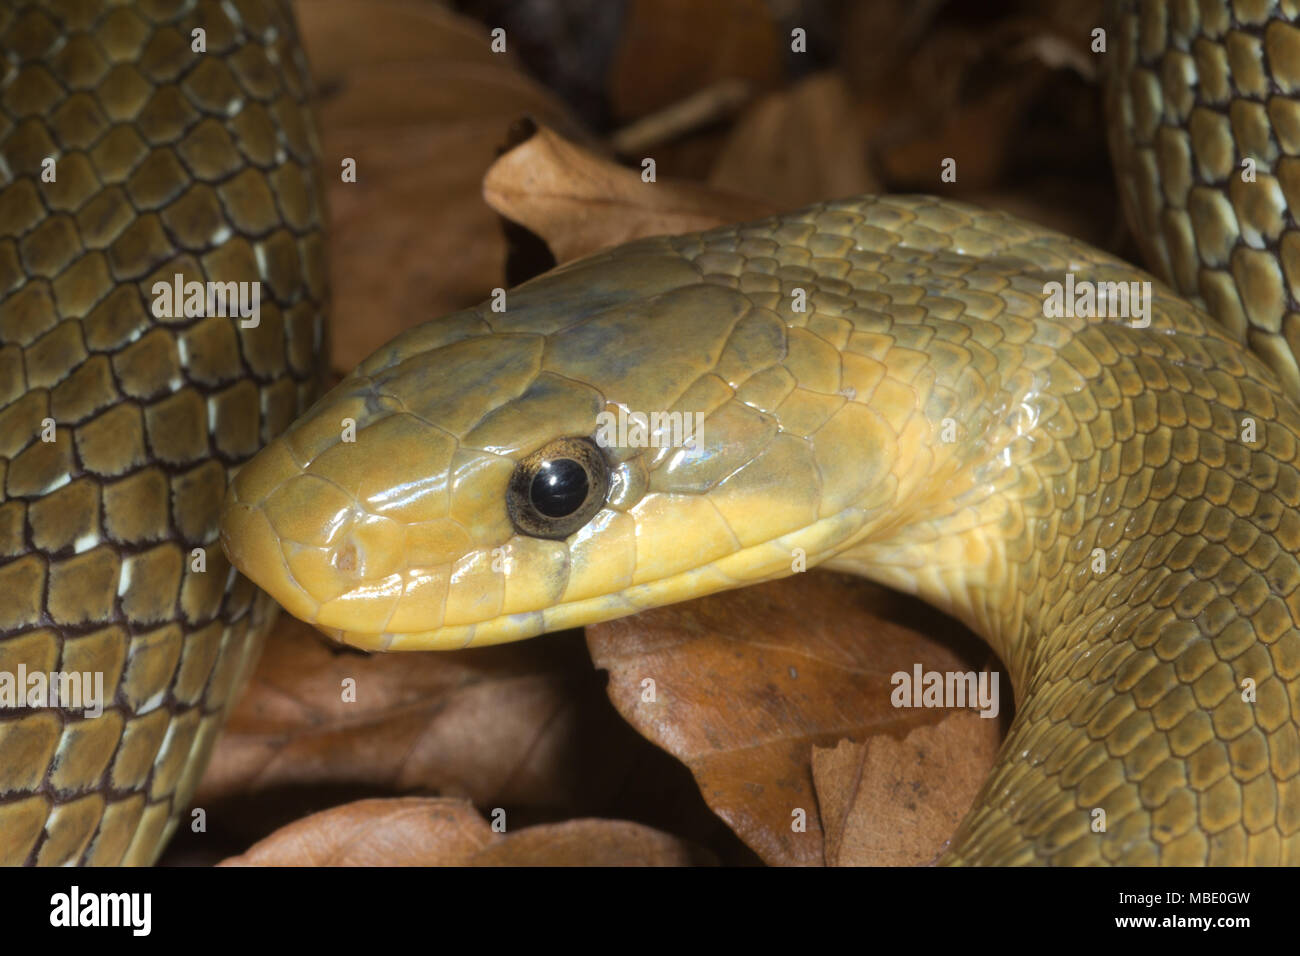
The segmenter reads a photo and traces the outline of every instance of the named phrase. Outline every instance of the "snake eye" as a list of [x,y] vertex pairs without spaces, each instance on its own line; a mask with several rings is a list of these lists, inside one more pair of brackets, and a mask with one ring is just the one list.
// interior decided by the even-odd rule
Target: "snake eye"
[[602,454],[593,442],[585,438],[565,438],[554,441],[520,461],[511,478],[507,493],[507,511],[517,531],[531,536],[550,539],[563,539],[586,524],[604,505],[609,485],[608,467]]

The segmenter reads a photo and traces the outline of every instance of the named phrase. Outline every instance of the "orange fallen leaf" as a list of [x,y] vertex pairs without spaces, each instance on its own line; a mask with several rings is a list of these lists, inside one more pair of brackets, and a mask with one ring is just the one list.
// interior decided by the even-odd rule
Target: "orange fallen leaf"
[[305,625],[284,615],[248,688],[236,707],[196,796],[196,804],[209,807],[235,796],[321,788],[370,788],[372,792],[435,791],[487,803],[566,808],[580,800],[580,787],[596,787],[597,780],[574,781],[569,774],[582,761],[580,731],[594,715],[599,688],[575,631],[506,647],[433,654],[361,654],[332,644]]
[[639,172],[617,164],[543,126],[498,159],[484,177],[482,194],[489,205],[504,217],[542,238],[560,264],[633,239],[656,235],[684,233],[764,216],[776,210],[771,204],[694,183],[673,181],[643,182]]
[[879,734],[862,743],[843,740],[834,748],[813,747],[812,766],[822,827],[826,835],[826,864],[834,866],[872,865],[911,866],[934,863],[974,800],[995,757],[1001,737],[1000,722],[971,711],[951,711],[938,725],[918,727],[901,740]]
[[[641,824],[610,820],[576,820],[500,833],[466,800],[412,797],[395,799],[358,801],[308,816],[285,827],[238,855],[220,863],[224,866],[682,866],[716,863],[714,855],[686,841]],[[495,822],[505,818],[494,811]]]
[[[513,645],[456,652],[368,655],[329,642],[308,626],[283,614],[246,691],[237,703],[193,802],[206,812],[208,833],[178,833],[176,852],[197,863],[264,836],[293,819],[351,799],[422,792],[467,798],[482,806],[503,806],[524,822],[580,815],[635,814],[637,819],[710,844],[726,828],[705,808],[687,771],[624,724],[608,703],[602,675],[593,670],[581,634],[572,630]],[[344,699],[344,680],[354,681],[354,700]]]
[[[690,767],[708,804],[766,863],[820,865],[826,859],[812,770],[812,748],[829,746],[846,737],[877,740],[882,734],[903,737],[917,727],[940,722],[946,710],[893,708],[891,675],[920,663],[925,670],[967,671],[990,654],[966,629],[923,606],[850,576],[818,571],[652,611],[587,628],[587,639],[595,665],[609,671],[609,696],[629,724]],[[967,750],[973,774],[982,774],[991,767],[991,756]]]
[[[322,135],[322,164],[330,214],[329,243],[332,296],[332,365],[347,372],[381,345],[409,327],[481,301],[501,282],[505,246],[497,217],[481,203],[479,184],[511,124],[522,114],[531,114],[575,137],[583,135],[563,103],[520,70],[514,57],[490,52],[487,27],[432,4],[385,0],[313,0],[296,4],[302,35],[320,97],[317,109]],[[356,182],[342,181],[343,161],[355,160]]]
[[641,824],[614,820],[571,820],[559,824],[539,825],[506,834],[503,838],[479,851],[468,863],[475,866],[682,866],[716,864],[716,857],[710,852],[691,843]]
[[256,844],[243,854],[220,862],[220,866],[393,866],[464,865],[495,839],[491,827],[466,800],[410,797],[406,798],[363,800],[337,807],[297,820]]

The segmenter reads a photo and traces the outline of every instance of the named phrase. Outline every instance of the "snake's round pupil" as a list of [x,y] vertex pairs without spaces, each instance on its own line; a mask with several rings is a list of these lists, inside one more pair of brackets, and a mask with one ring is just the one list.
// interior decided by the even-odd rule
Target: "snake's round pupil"
[[547,517],[558,518],[567,516],[578,510],[587,498],[589,487],[588,477],[584,468],[572,459],[562,458],[545,462],[538,470],[530,486],[530,499],[536,510]]
[[586,525],[604,506],[610,487],[609,468],[601,450],[591,438],[574,436],[555,439],[517,463],[506,490],[506,510],[516,531],[525,535],[552,540],[563,540]]

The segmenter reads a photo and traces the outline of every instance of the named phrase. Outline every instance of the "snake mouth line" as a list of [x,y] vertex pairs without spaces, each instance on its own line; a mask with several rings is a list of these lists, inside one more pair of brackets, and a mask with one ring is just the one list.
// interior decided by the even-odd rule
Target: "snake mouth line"
[[285,610],[342,643],[362,649],[388,651],[452,650],[517,641],[549,632],[603,622],[653,608],[788,575],[793,553],[806,553],[809,568],[863,532],[871,516],[864,510],[852,507],[780,536],[740,548],[708,564],[633,585],[617,591],[488,618],[469,624],[444,626],[422,631],[368,632],[332,626],[317,619],[321,605],[296,581],[281,554],[273,531],[258,507],[229,502],[222,520],[222,545],[234,566],[275,599]]

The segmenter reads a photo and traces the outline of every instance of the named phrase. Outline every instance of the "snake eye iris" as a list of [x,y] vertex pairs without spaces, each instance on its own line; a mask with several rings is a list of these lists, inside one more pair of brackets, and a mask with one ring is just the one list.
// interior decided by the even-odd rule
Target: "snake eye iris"
[[512,476],[507,493],[507,511],[517,531],[531,536],[557,540],[565,538],[585,525],[604,505],[609,483],[608,467],[602,454],[593,442],[585,438],[564,438],[552,442],[518,463]]

